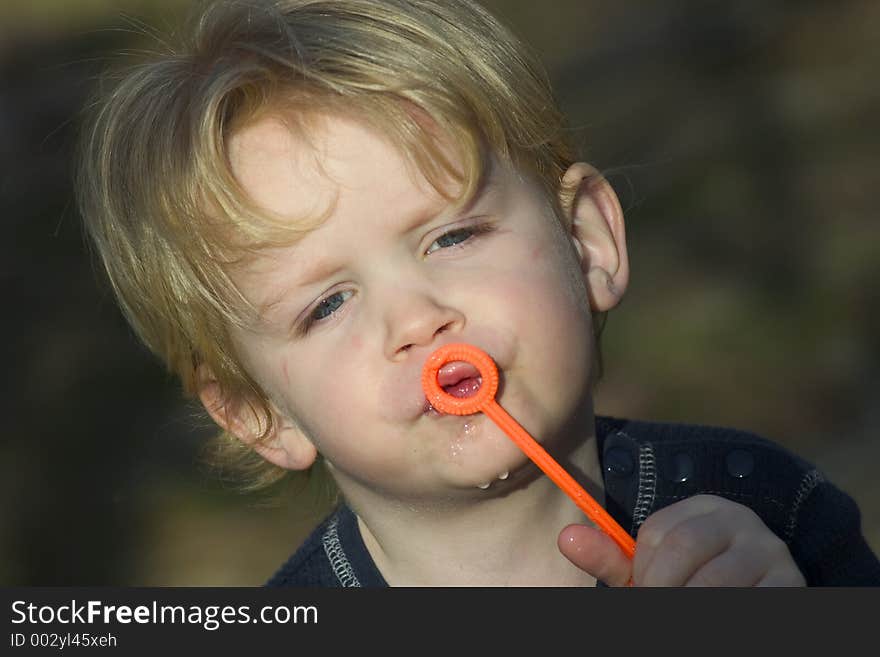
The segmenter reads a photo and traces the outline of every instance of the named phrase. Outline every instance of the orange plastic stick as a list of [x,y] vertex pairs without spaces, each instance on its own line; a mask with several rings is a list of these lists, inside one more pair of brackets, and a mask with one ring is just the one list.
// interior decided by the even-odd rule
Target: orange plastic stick
[[[553,458],[524,428],[495,401],[499,378],[496,365],[489,355],[471,344],[446,344],[436,350],[426,361],[422,375],[422,385],[428,400],[435,409],[443,413],[458,415],[470,415],[481,411],[490,418],[587,516],[595,524],[611,538],[631,560],[635,555],[635,541]],[[437,377],[439,369],[445,364],[454,361],[462,361],[470,363],[478,369],[482,378],[481,387],[474,395],[462,398],[453,397],[440,387]]]

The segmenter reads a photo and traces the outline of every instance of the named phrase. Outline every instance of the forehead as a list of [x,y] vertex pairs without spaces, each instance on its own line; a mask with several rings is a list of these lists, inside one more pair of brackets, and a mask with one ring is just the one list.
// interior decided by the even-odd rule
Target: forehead
[[[355,120],[334,116],[310,117],[307,126],[294,125],[280,116],[266,116],[233,133],[229,143],[229,155],[232,172],[252,202],[272,215],[289,221],[306,220],[314,222],[317,217],[330,215],[338,204],[345,204],[349,198],[356,198],[359,204],[381,203],[387,205],[405,201],[407,196],[419,196],[440,200],[442,195],[417,170],[389,138]],[[456,183],[450,180],[444,183],[444,193],[456,195]],[[381,194],[371,193],[381,189]]]

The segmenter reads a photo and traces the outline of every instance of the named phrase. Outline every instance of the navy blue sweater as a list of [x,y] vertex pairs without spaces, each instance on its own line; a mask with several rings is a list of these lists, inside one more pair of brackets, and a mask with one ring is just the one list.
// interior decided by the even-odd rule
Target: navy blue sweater
[[[757,513],[768,527],[787,544],[794,559],[810,586],[880,586],[880,563],[862,535],[859,510],[853,499],[825,479],[812,465],[774,443],[743,431],[707,426],[650,423],[597,416],[597,437],[601,458],[607,510],[632,536],[650,514],[679,500],[698,494],[718,495],[747,506]],[[388,586],[366,549],[359,532],[355,514],[342,504],[314,530],[305,542],[270,579],[266,586],[332,587],[351,586],[373,587]]]

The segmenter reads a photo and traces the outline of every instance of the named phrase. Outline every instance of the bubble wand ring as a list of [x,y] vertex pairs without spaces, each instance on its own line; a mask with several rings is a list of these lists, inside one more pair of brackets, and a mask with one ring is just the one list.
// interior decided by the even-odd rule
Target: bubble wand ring
[[[431,354],[424,365],[422,375],[422,386],[428,400],[435,409],[443,413],[455,415],[469,415],[481,412],[488,416],[587,516],[595,524],[611,538],[630,559],[634,557],[635,541],[553,458],[524,428],[495,401],[499,380],[497,368],[491,357],[473,345],[458,343],[444,345]],[[443,365],[455,361],[463,361],[472,364],[479,372],[482,379],[481,387],[473,396],[460,398],[454,397],[443,390],[438,381],[438,372]]]

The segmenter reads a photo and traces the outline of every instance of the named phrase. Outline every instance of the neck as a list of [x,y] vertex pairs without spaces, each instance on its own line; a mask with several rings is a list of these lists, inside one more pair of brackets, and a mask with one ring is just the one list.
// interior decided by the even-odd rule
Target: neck
[[[596,580],[571,564],[557,549],[557,535],[566,524],[586,522],[583,514],[565,494],[534,466],[530,464],[504,481],[496,481],[486,491],[478,490],[465,501],[425,504],[391,502],[364,491],[344,491],[359,519],[360,530],[368,550],[388,583],[393,586],[590,586]],[[600,504],[604,501],[602,481],[595,436],[591,436],[568,455],[564,463],[570,474],[581,481]]]

